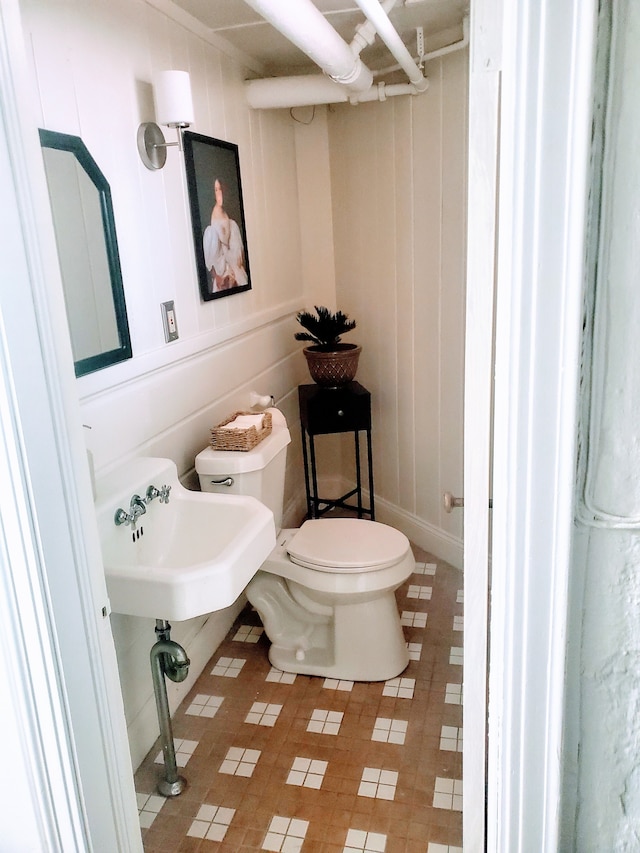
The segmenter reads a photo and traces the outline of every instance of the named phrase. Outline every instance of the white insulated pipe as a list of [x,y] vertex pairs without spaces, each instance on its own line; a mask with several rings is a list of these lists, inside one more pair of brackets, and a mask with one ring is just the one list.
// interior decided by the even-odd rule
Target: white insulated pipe
[[[358,54],[366,47],[374,43],[376,35],[376,28],[370,20],[366,20],[356,26],[356,32],[350,44],[351,50]],[[384,11],[388,14],[400,0],[382,0],[381,4]]]
[[321,75],[305,75],[292,77],[250,80],[245,83],[245,94],[249,106],[255,109],[264,109],[287,108],[349,102],[355,104],[372,101],[385,101],[388,97],[419,94],[417,87],[410,83],[400,84],[377,83],[364,92],[350,93],[346,88]]
[[364,91],[371,87],[373,80],[372,72],[363,63],[310,0],[296,0],[295,4],[281,0],[245,0],[245,2],[276,28],[281,33],[320,66],[331,79],[355,92]]
[[356,0],[356,3],[375,28],[380,37],[407,75],[410,81],[419,92],[427,90],[428,82],[420,70],[389,19],[379,0]]
[[327,76],[315,74],[274,78],[255,79],[245,82],[245,94],[248,105],[254,109],[275,109],[348,102],[350,94],[348,89],[332,80]]

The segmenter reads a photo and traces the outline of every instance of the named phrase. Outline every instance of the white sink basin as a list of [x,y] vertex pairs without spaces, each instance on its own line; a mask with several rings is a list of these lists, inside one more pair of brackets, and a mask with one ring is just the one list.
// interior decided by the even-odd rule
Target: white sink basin
[[[255,498],[188,491],[179,483],[175,464],[170,460],[146,457],[134,460],[125,467],[98,481],[96,506],[106,581],[112,610],[121,614],[177,621],[181,621],[222,609],[232,604],[275,546],[275,529],[272,512]],[[119,507],[128,514],[132,495],[137,494],[144,499],[149,485],[159,488],[171,486],[168,504],[157,498],[146,504],[146,512],[136,520],[135,530],[131,524],[116,525],[114,517]]]

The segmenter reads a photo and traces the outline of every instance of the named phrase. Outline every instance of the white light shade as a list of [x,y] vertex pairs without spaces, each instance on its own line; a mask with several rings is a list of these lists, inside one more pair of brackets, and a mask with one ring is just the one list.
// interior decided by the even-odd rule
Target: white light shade
[[168,126],[175,125],[190,125],[194,123],[194,113],[189,76],[188,72],[176,70],[167,70],[157,74],[154,83],[154,95],[156,110],[156,119],[159,124]]

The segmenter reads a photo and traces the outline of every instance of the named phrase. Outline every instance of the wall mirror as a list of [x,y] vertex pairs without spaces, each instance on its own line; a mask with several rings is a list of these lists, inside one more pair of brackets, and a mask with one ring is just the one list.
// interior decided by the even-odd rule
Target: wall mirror
[[110,189],[109,184],[80,137],[40,129],[40,137],[51,205],[76,376],[81,376],[130,358],[132,354]]

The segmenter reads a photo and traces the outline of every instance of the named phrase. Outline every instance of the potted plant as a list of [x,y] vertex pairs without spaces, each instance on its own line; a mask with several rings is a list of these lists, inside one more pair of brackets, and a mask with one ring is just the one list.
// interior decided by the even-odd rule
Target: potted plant
[[312,379],[318,384],[330,388],[340,387],[354,380],[357,369],[361,346],[354,344],[341,342],[341,336],[356,327],[356,322],[341,311],[333,312],[323,306],[315,306],[315,313],[301,310],[296,316],[296,321],[308,331],[295,333],[295,340],[308,341],[312,344],[303,349]]

